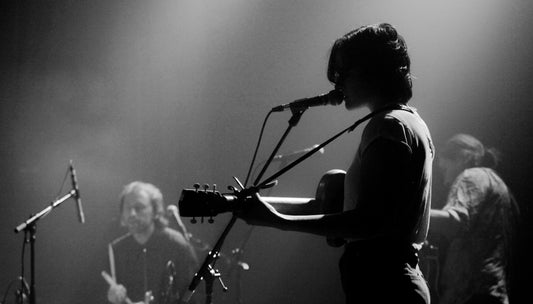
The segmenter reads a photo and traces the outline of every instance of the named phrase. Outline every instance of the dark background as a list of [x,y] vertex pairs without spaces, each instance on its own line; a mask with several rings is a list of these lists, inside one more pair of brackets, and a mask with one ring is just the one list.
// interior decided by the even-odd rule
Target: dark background
[[[87,223],[77,223],[75,204],[70,199],[38,223],[36,253],[38,303],[105,303],[106,285],[99,272],[107,268],[106,243],[125,232],[118,226],[118,195],[123,185],[133,180],[144,180],[160,187],[168,204],[176,204],[182,188],[190,188],[194,182],[217,184],[220,189],[235,184],[232,175],[244,180],[264,116],[273,106],[331,90],[325,75],[329,50],[334,40],[357,26],[385,21],[395,25],[408,43],[415,77],[413,104],[429,124],[437,147],[453,134],[464,131],[501,150],[505,159],[499,171],[517,196],[527,220],[531,202],[532,92],[533,2],[525,0],[423,1],[274,1],[245,0],[211,1],[109,1],[1,1],[0,92],[1,195],[0,208],[0,294],[20,275],[23,235],[12,233],[15,226],[70,189],[69,181],[61,188],[70,158],[76,167]],[[341,249],[328,247],[323,238],[256,227],[245,247],[244,259],[252,269],[241,276],[243,303],[343,303],[337,267]],[[360,129],[327,146],[324,154],[310,159],[279,179],[279,185],[269,194],[280,196],[312,197],[321,175],[331,168],[347,168],[359,141]],[[307,110],[279,152],[286,153],[319,143],[366,114],[366,110],[347,112],[341,106]],[[290,113],[274,114],[268,124],[258,161],[266,158],[286,127]],[[526,297],[529,277],[529,223],[525,222],[519,250],[518,295]],[[192,234],[212,245],[230,217],[226,214],[218,217],[214,225],[186,223]],[[222,249],[227,254],[241,243],[249,228],[239,220]],[[444,200],[440,177],[435,174],[433,207],[440,207]],[[228,277],[229,299],[237,293],[235,277]],[[25,260],[27,279],[29,264],[27,248]],[[7,295],[12,300],[13,288]]]

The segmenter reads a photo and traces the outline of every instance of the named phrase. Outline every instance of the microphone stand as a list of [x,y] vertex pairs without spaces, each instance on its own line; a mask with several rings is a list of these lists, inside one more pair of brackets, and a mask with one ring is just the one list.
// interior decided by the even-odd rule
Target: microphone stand
[[237,215],[233,215],[229,222],[214,246],[208,253],[197,273],[196,272],[186,292],[183,297],[186,304],[190,300],[197,287],[202,280],[205,280],[206,288],[206,303],[208,304],[212,302],[213,283],[215,279],[218,279],[224,291],[228,289],[222,281],[220,272],[212,266],[220,256],[220,251],[223,243],[229,232],[237,219]]
[[[203,263],[198,271],[194,276],[184,297],[185,302],[189,302],[190,299],[195,291],[201,280],[205,280],[206,286],[206,304],[210,304],[212,301],[212,293],[213,283],[215,279],[218,279],[225,293],[228,289],[222,281],[220,272],[212,266],[216,262],[220,255],[220,251],[224,241],[237,219],[237,217],[234,213],[211,251],[207,255]],[[295,110],[291,109],[293,115],[292,116],[289,121],[289,125],[271,154],[257,178],[254,184],[261,178],[277,153],[282,144],[292,128],[297,125],[305,109],[301,109]],[[241,191],[246,190],[244,185],[235,177],[234,178],[241,189]],[[261,188],[252,187],[254,189],[270,188],[273,184],[264,183]]]
[[[393,109],[402,108],[402,105],[390,105],[377,110],[366,115],[347,128],[343,130],[294,161],[266,179],[262,182],[258,184],[258,182],[264,174],[287,136],[292,128],[297,125],[303,113],[306,109],[291,109],[293,115],[289,121],[289,125],[255,181],[253,186],[247,189],[235,176],[234,179],[242,190],[239,192],[232,187],[237,197],[246,197],[246,195],[257,193],[260,189],[264,189],[272,187],[276,178],[277,178],[297,165],[345,133],[353,131],[359,125],[379,113]],[[213,248],[206,257],[199,271],[195,275],[184,297],[187,303],[202,279],[206,279],[206,303],[210,304],[212,299],[212,287],[214,279],[217,278],[225,291],[229,290],[223,283],[220,277],[221,273],[210,265],[218,259],[222,245],[229,232],[237,220],[237,217],[234,212],[229,222]]]
[[[35,281],[35,247],[36,233],[37,227],[36,225],[38,220],[44,217],[50,213],[54,209],[70,198],[77,197],[78,193],[74,188],[71,191],[62,197],[56,200],[51,202],[48,206],[39,212],[17,226],[14,230],[15,233],[19,233],[21,231],[25,231],[25,241],[28,241],[27,235],[29,232],[30,252],[30,272],[31,278],[30,285],[29,304],[36,304]],[[21,280],[24,281],[23,273]]]
[[[263,167],[261,171],[255,180],[253,184],[255,187],[264,174],[277,153],[283,143],[291,130],[297,125],[302,115],[306,109],[295,109],[291,108],[292,115],[288,122],[289,125],[269,157]],[[268,183],[263,183],[266,184]]]
[[[228,278],[233,274],[234,270],[236,271],[236,283],[235,285],[237,289],[236,294],[236,304],[243,304],[241,290],[241,277],[243,270],[247,270],[250,268],[244,268],[242,264],[242,257],[245,251],[244,249],[250,238],[255,227],[256,226],[251,226],[246,232],[242,240],[240,245],[232,250],[232,255],[230,259],[230,267],[228,271]],[[280,168],[285,166],[287,162],[283,161],[280,164]],[[268,196],[272,189],[271,187],[266,195]]]

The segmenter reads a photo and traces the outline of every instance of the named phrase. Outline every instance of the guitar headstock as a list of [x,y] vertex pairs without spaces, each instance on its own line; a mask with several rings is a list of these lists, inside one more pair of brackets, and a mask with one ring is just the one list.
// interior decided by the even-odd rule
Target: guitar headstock
[[210,186],[206,184],[200,189],[200,184],[195,184],[193,189],[183,189],[178,203],[179,207],[180,216],[185,217],[192,217],[191,223],[196,223],[196,217],[200,217],[203,223],[205,217],[209,217],[208,222],[213,224],[213,217],[221,213],[232,211],[234,210],[234,206],[235,196],[230,194],[222,194],[216,190],[216,186],[215,183],[210,191]]

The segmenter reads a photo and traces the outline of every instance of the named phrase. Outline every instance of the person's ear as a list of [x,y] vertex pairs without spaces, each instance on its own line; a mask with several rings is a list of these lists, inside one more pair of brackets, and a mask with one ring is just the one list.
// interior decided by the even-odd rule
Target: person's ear
[[474,164],[474,159],[473,155],[469,154],[466,155],[465,154],[461,161],[461,164],[464,169],[472,167],[476,164]]

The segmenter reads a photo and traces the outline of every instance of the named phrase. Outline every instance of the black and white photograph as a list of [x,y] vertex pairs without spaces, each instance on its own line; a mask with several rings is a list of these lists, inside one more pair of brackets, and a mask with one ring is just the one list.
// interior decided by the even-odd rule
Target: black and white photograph
[[383,304],[387,303],[440,304],[519,304],[532,302],[533,248],[533,1],[523,0],[404,0],[291,0],[3,0],[0,4],[0,239],[0,304]]

